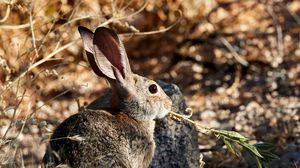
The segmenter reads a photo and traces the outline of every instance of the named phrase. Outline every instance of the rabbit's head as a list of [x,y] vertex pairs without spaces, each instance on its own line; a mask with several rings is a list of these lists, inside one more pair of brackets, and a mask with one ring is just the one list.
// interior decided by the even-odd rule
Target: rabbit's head
[[96,29],[95,33],[84,27],[79,27],[78,29],[81,35],[88,60],[93,70],[98,76],[106,78],[112,86],[113,93],[112,108],[121,110],[128,115],[138,120],[150,120],[164,117],[171,109],[172,104],[171,99],[167,96],[159,85],[154,81],[136,74],[132,73],[125,49],[117,34],[112,30],[104,27],[100,27]]

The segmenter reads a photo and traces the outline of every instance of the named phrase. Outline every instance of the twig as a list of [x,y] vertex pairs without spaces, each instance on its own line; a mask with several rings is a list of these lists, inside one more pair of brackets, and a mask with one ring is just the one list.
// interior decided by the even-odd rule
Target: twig
[[181,11],[177,11],[179,15],[178,19],[175,22],[169,26],[163,29],[154,31],[142,32],[126,33],[121,34],[119,35],[125,36],[140,35],[149,35],[161,33],[168,31],[178,24],[181,21],[182,17],[182,13]]
[[26,89],[25,89],[22,94],[21,100],[20,100],[14,110],[13,116],[8,127],[5,132],[3,136],[2,135],[2,139],[6,139],[6,136],[11,128],[15,119],[17,110],[18,109],[20,105],[23,100],[24,96],[26,92]]
[[[27,24],[15,25],[0,25],[0,29],[9,29],[13,30],[26,28],[30,27],[30,23],[25,23]],[[36,21],[34,20],[33,19],[32,24],[35,24]]]
[[144,2],[140,9],[139,9],[136,11],[128,15],[121,17],[118,18],[118,20],[120,20],[124,19],[129,18],[138,14],[144,10],[148,3],[148,0],[144,0]]
[[[28,110],[26,110],[26,115],[24,120],[24,124],[23,122],[21,129],[16,136],[15,138],[16,140],[23,131],[25,127],[26,123],[28,119]],[[31,102],[29,106],[30,108],[31,106]]]
[[[272,7],[273,6],[267,5],[267,11],[271,17],[273,21],[274,25],[276,29],[277,35],[277,45],[278,55],[281,59],[284,55],[283,40],[282,28],[279,22],[278,18],[275,13]],[[282,63],[280,62],[275,62],[278,63]]]
[[96,16],[94,15],[89,15],[87,16],[83,16],[75,18],[63,24],[62,26],[65,26],[72,23],[80,20],[92,18],[96,18]]
[[225,45],[223,46],[226,46],[228,50],[232,53],[233,56],[236,60],[237,61],[244,66],[248,66],[249,63],[241,57],[240,56],[235,49],[224,37],[220,37],[221,42]]
[[53,28],[54,27],[57,20],[57,18],[52,20],[54,21],[53,22],[50,27],[47,33],[42,39],[41,45],[39,46],[38,51],[39,52],[42,48],[42,47],[47,39]]
[[[133,0],[129,0],[131,1],[127,2],[126,6],[122,7],[121,10],[125,10],[127,8],[132,4]],[[123,4],[123,1],[122,2]]]
[[76,13],[78,9],[78,8],[82,2],[81,0],[76,0],[72,11],[69,17],[68,18],[67,22],[71,21],[71,20]]
[[58,11],[56,16],[54,16],[54,19],[53,19],[48,23],[52,22],[52,23],[47,33],[42,39],[41,41],[42,41],[40,46],[39,46],[38,50],[39,52],[42,48],[49,35],[54,27],[56,23],[59,19],[59,13],[61,12],[61,8],[60,7],[59,11]]
[[31,32],[32,38],[32,43],[36,57],[37,58],[39,58],[38,49],[37,51],[36,42],[34,31],[34,28],[32,20],[32,7],[30,3],[29,12],[29,20]]
[[[144,0],[144,3],[140,9],[139,9],[135,12],[126,16],[121,17],[117,17],[114,15],[116,15],[114,11],[113,15],[114,16],[110,18],[99,25],[97,26],[100,27],[107,25],[112,22],[118,21],[124,19],[129,18],[133,16],[138,14],[139,13],[143,10],[144,10],[147,4],[147,0]],[[130,35],[132,35],[131,33]]]
[[7,7],[6,12],[4,16],[0,21],[0,23],[1,23],[5,22],[8,18],[10,14],[11,8],[11,3],[9,3],[8,5],[7,3]]
[[296,13],[292,11],[287,7],[286,6],[285,4],[280,3],[280,6],[287,10],[288,12],[293,18],[300,27],[300,18]]
[[182,115],[175,112],[170,112],[171,117],[174,117],[175,115],[175,119],[182,119],[187,121],[193,124],[198,128],[206,130],[212,130],[214,129],[210,128],[207,126],[202,125],[199,123],[190,119],[190,115],[186,116],[188,115]]

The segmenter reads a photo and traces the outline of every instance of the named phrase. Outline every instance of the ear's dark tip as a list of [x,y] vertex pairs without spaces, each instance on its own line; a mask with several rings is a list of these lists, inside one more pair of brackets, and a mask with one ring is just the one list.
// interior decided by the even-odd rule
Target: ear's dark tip
[[95,34],[100,35],[100,36],[108,33],[109,34],[115,38],[115,39],[119,39],[117,33],[112,29],[104,27],[99,27],[95,30]]
[[78,31],[81,33],[94,33],[92,31],[87,28],[82,26],[78,26]]
[[84,29],[88,29],[82,26],[78,26],[78,31],[83,31]]

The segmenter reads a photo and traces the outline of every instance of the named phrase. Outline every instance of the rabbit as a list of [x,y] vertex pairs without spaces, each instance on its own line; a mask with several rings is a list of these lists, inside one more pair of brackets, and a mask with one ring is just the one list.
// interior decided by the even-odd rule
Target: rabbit
[[82,39],[88,62],[97,76],[106,78],[112,87],[112,99],[108,108],[94,110],[85,108],[81,108],[79,112],[66,119],[56,128],[52,135],[46,150],[43,160],[43,167],[54,167],[63,165],[69,167],[111,167],[134,168],[144,168],[149,167],[154,154],[155,146],[155,142],[153,137],[155,125],[155,119],[163,118],[171,111],[172,101],[158,84],[154,81],[136,74],[132,73],[124,46],[116,33],[112,30],[108,28],[102,27],[97,28],[94,34],[90,29],[80,26],[78,29]]

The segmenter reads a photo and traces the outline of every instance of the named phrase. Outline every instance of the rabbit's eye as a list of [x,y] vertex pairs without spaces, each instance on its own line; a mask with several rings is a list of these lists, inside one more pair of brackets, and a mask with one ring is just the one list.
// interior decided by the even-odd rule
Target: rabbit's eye
[[150,93],[154,94],[158,92],[158,89],[156,84],[151,84],[148,89],[150,92]]

